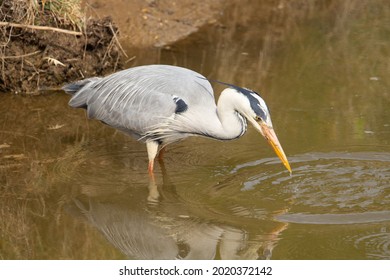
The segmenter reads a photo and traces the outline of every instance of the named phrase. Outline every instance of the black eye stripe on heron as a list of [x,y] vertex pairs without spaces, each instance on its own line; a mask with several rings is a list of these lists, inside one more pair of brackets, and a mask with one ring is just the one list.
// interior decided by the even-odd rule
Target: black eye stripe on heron
[[235,85],[223,82],[216,80],[210,80],[208,81],[219,83],[230,87],[236,90],[241,93],[248,98],[250,105],[252,109],[256,114],[256,115],[260,116],[263,121],[267,121],[267,114],[261,106],[265,106],[268,111],[268,109],[263,101],[262,103],[257,97],[261,98],[260,95],[256,92],[252,90],[245,88],[240,87]]

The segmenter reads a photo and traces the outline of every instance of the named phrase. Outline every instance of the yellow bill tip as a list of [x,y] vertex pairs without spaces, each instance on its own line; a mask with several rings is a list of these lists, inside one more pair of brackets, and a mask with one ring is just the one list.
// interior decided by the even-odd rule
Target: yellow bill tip
[[263,136],[265,137],[274,150],[276,154],[282,162],[283,164],[290,173],[290,176],[292,176],[292,170],[287,158],[277,137],[273,129],[265,125],[261,126]]

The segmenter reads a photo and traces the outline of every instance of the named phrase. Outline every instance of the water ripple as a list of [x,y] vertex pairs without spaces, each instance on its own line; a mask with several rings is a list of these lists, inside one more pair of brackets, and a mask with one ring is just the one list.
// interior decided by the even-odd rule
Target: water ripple
[[390,211],[379,211],[375,212],[352,213],[344,214],[312,214],[296,213],[292,214],[288,213],[278,216],[277,219],[279,221],[292,223],[309,224],[347,224],[370,223],[374,223],[381,222],[390,221]]
[[374,259],[390,259],[390,234],[386,227],[382,227],[378,232],[371,232],[366,235],[362,236],[355,236],[354,246],[358,249],[364,249],[368,257]]
[[[232,169],[231,174],[243,174],[248,173],[248,177],[242,184],[242,190],[249,190],[263,188],[270,185],[277,185],[283,188],[276,195],[280,195],[282,191],[290,194],[292,203],[296,212],[333,213],[345,212],[380,211],[387,211],[390,204],[390,153],[361,152],[355,153],[348,153],[333,152],[329,153],[311,153],[299,155],[290,158],[293,168],[292,178],[281,171],[275,172],[273,167],[278,163],[277,159],[264,159],[239,165]],[[259,164],[263,168],[260,174],[255,169]]]

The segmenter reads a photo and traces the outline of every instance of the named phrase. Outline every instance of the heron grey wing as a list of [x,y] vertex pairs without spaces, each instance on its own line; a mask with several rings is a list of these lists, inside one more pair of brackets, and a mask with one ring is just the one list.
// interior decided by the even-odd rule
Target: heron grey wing
[[150,128],[155,127],[166,122],[168,118],[174,117],[175,113],[184,112],[188,107],[193,108],[201,108],[211,110],[216,107],[212,88],[209,82],[204,77],[197,73],[187,69],[174,66],[162,65],[149,65],[136,67],[121,71],[106,77],[95,80],[86,85],[78,92],[74,95],[69,104],[79,104],[78,100],[86,101],[85,107],[87,107],[88,113],[88,117],[100,120],[111,126],[132,134],[138,136],[148,133]]
[[88,117],[100,120],[109,125],[123,131],[139,137],[147,133],[149,129],[161,123],[174,114],[176,106],[172,98],[168,95],[163,94],[157,91],[150,90],[146,93],[144,88],[137,88],[135,84],[132,86],[128,85],[125,87],[118,87],[111,91],[103,90],[98,91],[88,103]]

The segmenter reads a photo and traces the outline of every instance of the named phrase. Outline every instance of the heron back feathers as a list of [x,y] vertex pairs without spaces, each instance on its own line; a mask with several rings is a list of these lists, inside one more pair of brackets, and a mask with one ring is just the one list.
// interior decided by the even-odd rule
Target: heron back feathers
[[151,65],[135,67],[120,71],[103,78],[91,78],[66,85],[62,88],[68,93],[73,95],[69,103],[71,107],[87,109],[88,118],[96,119],[125,132],[139,139],[146,140],[144,136],[148,135],[158,127],[164,126],[165,123],[170,122],[178,115],[186,114],[192,110],[209,110],[215,114],[216,107],[212,88],[209,82],[201,75],[191,70],[174,66],[162,65]]

